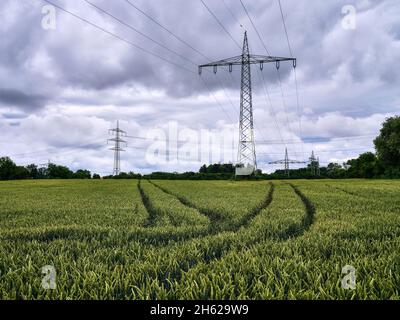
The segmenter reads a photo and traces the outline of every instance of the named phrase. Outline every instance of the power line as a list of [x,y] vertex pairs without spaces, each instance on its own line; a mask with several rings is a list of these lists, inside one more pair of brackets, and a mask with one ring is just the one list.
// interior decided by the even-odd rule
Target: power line
[[[257,28],[250,15],[243,1],[239,0],[247,16],[261,43],[268,55],[270,55],[269,51]],[[278,69],[277,68],[278,79],[281,93],[282,97],[282,101],[284,109],[284,112],[286,116],[286,120],[288,128],[288,130],[292,132],[291,126],[290,123],[286,109],[286,103],[280,74],[280,70]],[[301,120],[299,112],[299,107],[297,108],[299,120],[299,124],[300,132],[299,130],[300,137],[300,139],[302,135],[301,124]],[[298,90],[297,93],[297,106],[299,106]],[[293,55],[291,51],[290,53],[290,57],[293,58]],[[302,152],[304,153],[304,149],[302,144],[301,149],[302,147]],[[294,67],[295,76],[296,78],[296,70]],[[296,83],[296,89],[297,87],[297,81]],[[304,154],[303,155],[304,158]]]
[[212,11],[205,3],[203,0],[200,0],[203,5],[207,10],[214,18],[220,26],[228,35],[236,45],[239,49],[242,49],[240,45],[238,43],[233,37],[231,34],[224,26],[218,18]]
[[240,25],[240,27],[244,27],[243,26],[240,22],[239,20],[230,8],[226,3],[225,0],[222,0],[223,3],[226,8],[230,14],[236,22],[236,23]]
[[282,1],[278,0],[278,2],[282,19],[284,29],[286,36],[289,52],[292,57],[293,57],[292,49],[290,43],[288,34],[285,20],[282,7],[281,2]]
[[[354,140],[360,140],[376,136],[376,134],[367,134],[363,135],[357,135],[343,136],[334,138],[328,137],[320,137],[308,138],[304,138],[304,141],[306,141],[306,143],[312,143],[310,142],[319,143],[328,143],[333,141]],[[254,140],[259,144],[287,144],[302,143],[299,141],[291,139],[287,140]],[[137,139],[141,140],[164,141],[168,141],[170,140],[164,139],[154,139],[146,137],[138,136],[127,135],[126,138]]]
[[184,60],[189,62],[194,65],[198,65],[196,63],[175,51],[171,49],[142,32],[136,28],[120,19],[102,8],[91,2],[87,0],[82,0],[84,1],[91,6],[95,8],[104,14],[112,18],[118,22],[119,23],[125,26],[139,34],[145,38],[156,44],[166,50],[170,52]]
[[[107,11],[87,0],[82,0],[84,1],[98,10],[112,18],[121,24],[127,27],[141,35],[147,39],[179,57],[184,60],[196,66],[197,66],[197,63],[191,60],[171,49],[167,47],[161,43],[153,39],[147,35],[137,29],[131,25],[126,23],[122,20],[113,15]],[[225,87],[221,80],[218,78],[219,81],[222,86],[224,93],[231,102],[229,95],[226,92]],[[200,52],[188,44],[189,43],[183,42],[187,45],[192,49],[201,54]],[[127,1],[130,5],[139,10],[136,6],[135,6],[129,1]],[[157,23],[157,25],[161,26],[162,25],[158,23],[153,19],[151,20]],[[184,41],[178,37],[175,37],[181,40],[179,41]],[[169,33],[174,35],[170,30]],[[209,88],[206,89],[210,92],[211,92]],[[146,14],[146,17],[151,17]],[[164,30],[168,30],[167,29],[163,27]],[[227,114],[225,111],[224,109],[224,113]],[[220,105],[219,101],[217,103]],[[214,99],[216,100],[215,96]],[[223,110],[222,106],[221,107]]]
[[[270,105],[270,106],[273,112],[273,117],[278,130],[279,135],[281,139],[282,142],[283,140],[282,134],[281,132],[274,109],[272,102],[266,82],[262,70],[259,69],[261,68],[257,68],[258,75],[259,79],[261,78],[261,82],[263,87],[263,91],[264,95],[263,96],[266,102],[266,106],[267,105],[269,101]],[[255,126],[255,131],[259,132],[264,140],[265,138],[263,127],[257,126],[256,128]],[[261,73],[261,77],[260,76]]]
[[[292,132],[292,130],[288,116],[286,105],[285,97],[284,95],[282,83],[280,73],[280,71],[277,67],[277,72],[279,85],[281,93],[283,108],[284,113],[286,118],[287,127],[289,132]],[[240,1],[240,2],[249,20],[259,39],[267,54],[271,55],[266,45],[250,15],[243,1],[241,0]],[[263,81],[265,84],[265,79],[263,76]],[[291,58],[293,58],[293,55],[291,55]]]
[[158,21],[152,17],[130,1],[129,0],[125,0],[127,3],[139,12],[145,16],[156,24],[179,41],[196,52],[203,57],[208,60],[213,60],[202,53],[202,52],[195,48],[190,44],[186,41],[177,35]]
[[[355,135],[345,136],[333,138],[304,138],[305,143],[330,143],[336,141],[344,141],[361,140],[376,136],[376,134],[366,134],[364,135]],[[61,154],[72,153],[69,150],[75,150],[74,152],[79,152],[82,150],[77,150],[78,149],[102,146],[98,143],[103,140],[96,140],[86,144],[75,146],[68,146],[61,147],[63,149],[69,149],[65,151],[60,151],[56,154]],[[300,142],[296,140],[254,140],[259,145],[269,145],[295,144]],[[17,157],[26,156],[51,152],[55,150],[59,149],[60,147],[49,147],[51,148],[42,149],[30,152],[27,152],[8,155],[11,157]],[[149,141],[170,141],[167,139],[154,139],[146,137],[127,135],[126,138],[142,140]],[[345,150],[351,150],[349,149],[342,149]],[[182,141],[186,143],[188,142]]]
[[[280,88],[281,96],[282,100],[282,104],[283,110],[286,118],[287,128],[288,126],[288,130],[291,134],[293,132],[292,127],[290,123],[288,114],[287,109],[287,105],[285,97],[283,90],[283,87],[281,77],[279,70],[278,69],[277,75],[278,81]],[[301,136],[300,137],[301,139]]]
[[[258,30],[253,22],[253,21],[246,8],[242,0],[240,0],[240,2],[246,14],[254,29],[255,30],[258,37],[262,44],[268,55],[271,55],[268,50],[265,44],[258,31]],[[291,57],[293,57],[292,55]]]
[[276,127],[277,127],[278,133],[280,137],[282,144],[285,144],[283,138],[280,127],[278,123],[277,119],[273,105],[269,91],[264,78],[264,74],[263,74],[260,69],[258,72],[260,72],[257,74],[261,75],[262,83],[264,91],[264,96],[267,102],[268,100],[269,102],[271,110],[272,108],[272,113]]
[[209,95],[211,95],[217,103],[218,105],[228,118],[230,121],[234,123],[234,122],[229,115],[225,110],[222,105],[218,100],[214,94],[212,92],[205,80],[201,77],[200,77],[202,82],[208,91]]
[[[167,59],[160,56],[159,55],[139,46],[128,40],[100,26],[87,20],[88,19],[83,18],[76,14],[48,0],[42,0],[54,6],[64,12],[69,14],[78,19],[106,33],[114,37],[119,40],[124,42],[144,52],[154,56],[164,61],[180,68],[193,74],[195,74],[195,72],[177,64]],[[209,94],[213,96],[217,103],[228,117],[232,121],[231,119],[222,106],[216,98],[212,93],[210,89],[207,85],[203,79],[203,82]],[[90,1],[84,0],[88,3],[94,6],[103,12],[113,17],[118,21],[123,24],[132,28],[131,26],[125,23],[121,20],[108,13],[99,7],[96,6],[89,2]],[[192,60],[191,63],[196,64]],[[128,1],[131,5],[133,4]],[[172,50],[168,50],[172,52]]]
[[[297,73],[296,69],[294,69],[295,85],[296,93],[297,111],[299,119],[299,123],[300,137],[302,136],[302,125],[300,109],[299,94],[298,88]],[[286,24],[283,12],[283,9],[280,0],[278,0],[282,21],[287,41],[289,52],[291,57],[293,57],[293,53],[289,38]]]
[[[42,157],[49,152],[56,153],[55,157],[63,156],[79,152],[82,152],[82,148],[95,147],[99,145],[97,141],[92,143],[86,144],[73,147],[63,147],[71,150],[61,151],[56,151],[56,147],[53,147],[36,151],[29,153],[24,153],[8,155],[11,158],[36,154],[35,158]],[[342,149],[335,149],[318,151],[318,153],[326,153],[345,152],[347,153],[364,151],[366,148],[344,148]],[[321,141],[318,143],[327,143],[335,141],[346,140],[355,140],[367,138],[376,135],[360,135],[358,136],[351,136],[345,137],[331,138],[331,141]],[[155,139],[137,136],[126,136],[126,138],[138,139],[142,140],[163,141],[167,142],[170,140],[164,139]],[[266,144],[274,145],[273,144],[279,145],[283,144],[276,140],[270,140],[268,141],[256,141],[260,146]],[[270,156],[282,156],[284,153],[273,153],[257,152],[261,156],[267,155]],[[147,150],[147,147],[127,147],[131,149],[131,148],[141,150]],[[284,141],[289,144],[294,143],[300,143],[296,141]],[[188,141],[180,141],[183,143],[188,144]],[[301,153],[293,152],[294,155],[298,155]],[[197,143],[190,143],[193,145],[200,145]],[[315,139],[313,140],[317,141],[320,139]],[[373,147],[367,148],[370,149]]]
[[289,159],[288,154],[287,148],[285,148],[285,157],[283,160],[279,160],[271,162],[268,163],[273,165],[280,164],[284,164],[284,168],[285,174],[288,178],[290,175],[290,164],[306,164],[306,162],[302,161],[295,160]]
[[190,73],[195,74],[197,73],[185,67],[175,63],[161,56],[156,53],[150,51],[136,44],[131,41],[124,38],[88,20],[62,7],[48,0],[41,0],[43,1],[51,5],[52,5],[62,11],[69,14],[79,20],[86,23],[99,30],[125,43],[131,45],[131,46],[157,58],[177,67]]
[[[370,134],[366,135],[361,135],[343,136],[334,138],[326,137],[305,138],[301,139],[307,143],[328,143],[333,141],[337,141],[354,140],[364,139],[376,136],[375,134]],[[286,140],[285,142],[289,144],[298,143],[302,143],[296,140]],[[263,141],[265,142],[272,143],[275,141],[274,140],[271,140],[267,141]],[[258,143],[262,143],[262,141],[258,141]],[[276,140],[275,140],[276,143],[278,141]]]
[[[105,29],[71,12],[47,0],[43,0],[46,2],[53,5],[63,11],[70,14],[76,18],[84,22],[89,24],[98,29],[112,36],[133,46],[138,49],[143,51],[149,54],[159,58],[169,63],[184,69],[189,72],[194,73],[188,69],[187,69],[164,58],[145,49],[121,37],[116,34]],[[210,90],[207,86],[207,88],[210,94]],[[217,101],[216,97],[214,95],[214,99]],[[202,0],[203,4],[205,3]],[[288,45],[290,46],[290,42]],[[230,118],[228,114],[227,114],[229,118]],[[221,108],[223,108],[222,105]],[[126,1],[129,2],[128,0]],[[286,25],[285,28],[286,30]]]
[[[337,149],[327,150],[317,151],[317,153],[327,153],[344,152],[349,153],[354,152],[358,152],[363,151],[367,149],[372,149],[370,148],[354,148],[350,149]],[[262,153],[262,152],[258,154],[265,155],[275,155],[280,156],[285,154],[283,153],[271,153],[273,154],[267,153]],[[302,153],[294,152],[291,154],[298,155]]]
[[[216,19],[218,23],[221,27],[230,37],[236,44],[239,48],[239,49],[243,49],[237,43],[232,36],[227,30],[222,23],[218,18],[207,6],[203,1],[204,0],[200,0],[212,16]],[[234,18],[236,18],[235,17],[229,8],[224,1],[225,6],[231,13]],[[234,107],[234,106],[230,98],[229,99],[229,100],[232,106]],[[261,130],[258,131],[264,136]],[[225,89],[224,90],[225,92]]]
[[[344,152],[348,153],[353,152],[358,152],[363,151],[367,149],[371,149],[373,147],[367,147],[365,148],[352,148],[336,149],[326,150],[316,151],[319,153],[325,153]],[[260,155],[278,156],[285,155],[285,153],[279,152],[272,153],[258,152],[259,156]],[[126,148],[131,148],[141,150],[147,150],[147,147],[130,146]],[[299,155],[302,153],[296,152],[292,152],[292,154]],[[171,153],[171,150],[167,148],[168,149],[163,149],[165,152],[170,151]],[[195,145],[199,146],[202,144],[196,144],[192,143],[191,145]],[[161,141],[168,142],[168,140],[158,140]],[[178,151],[178,149],[175,149],[174,152]],[[232,150],[229,148],[225,150]],[[185,144],[191,144],[186,142]]]
[[[270,57],[271,55],[266,45],[252,19],[245,5],[242,0],[240,0],[240,2],[252,26],[256,33],[266,52]],[[280,86],[281,93],[283,106],[283,110],[286,117],[287,128],[289,132],[292,132],[288,116],[286,109],[286,103],[284,98],[283,89],[280,76],[280,72],[278,68],[277,67],[278,78]],[[278,130],[282,140],[283,142],[282,134],[281,134],[277,119],[277,118],[274,111],[274,119],[276,124],[278,128]],[[263,86],[265,92],[266,83],[265,78],[262,72],[260,71],[262,78],[261,78]],[[271,108],[273,108],[271,100],[268,93],[269,100],[270,102]]]
[[[125,0],[129,5],[149,19],[153,22],[171,35],[176,39],[197,53],[206,59],[210,61],[211,59],[199,50],[195,48],[190,44],[175,33],[166,27],[162,24],[129,0]],[[219,101],[217,99],[214,94],[212,94],[211,90],[203,80],[203,84],[204,84],[210,96],[213,96],[217,103],[226,115],[227,115],[231,122],[233,122],[229,115],[227,113],[223,108]],[[226,92],[226,88],[222,80],[217,76],[217,78],[223,90],[224,94],[228,99],[232,106],[232,102],[229,96]],[[190,60],[186,59],[187,60],[192,63],[192,64],[197,65],[196,63]]]

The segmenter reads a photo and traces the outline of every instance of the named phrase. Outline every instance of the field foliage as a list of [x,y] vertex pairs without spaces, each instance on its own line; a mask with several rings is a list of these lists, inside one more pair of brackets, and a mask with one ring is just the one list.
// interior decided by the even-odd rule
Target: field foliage
[[[90,180],[49,180],[35,181],[0,182],[0,299],[400,299],[400,181],[331,180],[311,181],[304,180],[263,182],[246,181]],[[56,290],[42,289],[42,268],[46,265],[54,266],[56,273]],[[356,271],[356,290],[342,289],[342,268],[347,265],[353,266]]]

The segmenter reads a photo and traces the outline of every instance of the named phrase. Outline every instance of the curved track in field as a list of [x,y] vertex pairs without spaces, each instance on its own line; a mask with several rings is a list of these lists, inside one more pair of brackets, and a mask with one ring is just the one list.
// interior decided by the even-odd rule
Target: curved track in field
[[147,181],[163,192],[176,198],[180,203],[189,208],[195,209],[196,210],[201,214],[209,218],[211,223],[215,223],[218,224],[222,219],[223,221],[223,216],[220,212],[210,209],[203,209],[197,206],[189,200],[186,198],[180,195],[174,193],[163,187],[162,187],[155,183],[150,180]]
[[[172,270],[161,270],[157,278],[166,288],[170,288],[172,281],[180,281],[185,273],[200,263],[207,264],[221,259],[226,255],[233,250],[245,250],[263,240],[259,238],[255,238],[250,241],[235,243],[228,239],[224,241],[223,239],[215,238],[207,248],[201,248],[201,255],[194,259],[192,258],[187,261],[180,261],[179,265]],[[288,225],[284,230],[270,237],[270,239],[278,241],[286,241],[303,235],[313,225],[315,218],[316,210],[313,204],[296,186],[289,184],[293,191],[300,199],[304,206],[304,216],[299,222]],[[261,211],[269,206],[273,200],[274,184],[270,182],[270,189],[266,198],[256,209],[250,210],[247,214],[243,216],[242,223],[236,226],[234,230],[224,230],[237,233],[240,228],[248,228],[251,220],[257,216]],[[187,199],[180,197],[182,203],[193,208],[198,208]],[[164,188],[160,189],[171,195],[178,196],[169,191]],[[214,233],[210,232],[207,236],[216,236],[219,232]]]
[[173,196],[179,200],[183,205],[196,210],[201,214],[209,218],[211,223],[210,226],[210,234],[215,234],[219,232],[230,231],[236,232],[242,227],[247,226],[263,209],[267,208],[272,201],[275,188],[273,182],[269,183],[269,190],[266,197],[262,202],[246,212],[237,224],[231,225],[224,228],[220,228],[219,225],[224,223],[228,218],[221,213],[215,210],[210,209],[206,209],[196,205],[185,197],[174,193],[163,187],[149,180],[149,182],[160,190],[169,195]]
[[305,208],[305,215],[299,223],[295,224],[289,226],[283,234],[281,239],[286,239],[300,236],[309,229],[314,222],[315,218],[316,210],[314,205],[297,187],[292,184],[289,184],[296,194],[302,201]]
[[[91,228],[85,229],[82,235],[82,229],[78,226],[55,228],[51,228],[43,232],[39,230],[35,233],[15,230],[6,235],[7,240],[25,238],[30,241],[48,242],[56,240],[80,240],[102,242],[107,246],[129,245],[130,241],[136,241],[146,249],[152,250],[162,258],[176,258],[173,264],[161,263],[157,268],[156,272],[147,275],[149,281],[153,281],[166,290],[173,289],[183,283],[192,275],[215,267],[214,263],[218,266],[231,252],[243,252],[252,248],[264,240],[285,241],[301,236],[308,231],[314,222],[316,211],[312,202],[296,186],[289,184],[293,192],[288,188],[281,194],[296,196],[300,199],[304,207],[304,215],[301,210],[296,210],[296,222],[285,225],[277,233],[255,232],[254,236],[247,237],[257,230],[254,226],[266,228],[269,223],[263,224],[269,213],[274,211],[269,206],[273,203],[276,186],[271,182],[266,190],[265,196],[262,202],[247,212],[234,224],[224,229],[217,226],[225,220],[215,212],[201,210],[191,201],[164,188],[159,188],[159,190],[177,198],[182,204],[193,209],[197,209],[201,214],[207,215],[211,222],[210,226],[206,225],[205,230],[198,230],[188,233],[183,229],[176,228],[177,232],[172,229],[156,227],[158,210],[152,204],[151,199],[139,181],[137,187],[140,194],[140,199],[148,213],[148,218],[144,225],[128,231],[124,234],[119,233],[119,238],[114,238],[118,230],[110,230],[106,227]],[[186,250],[181,254],[175,255],[182,247],[184,240],[190,250]],[[138,211],[139,202],[134,205],[133,210]],[[144,255],[143,260],[144,265],[147,261]],[[192,254],[191,249],[195,250],[197,254]],[[261,213],[264,216],[258,217]],[[285,221],[293,221],[289,219]],[[212,226],[214,222],[216,226]]]
[[327,184],[324,185],[326,186],[337,191],[339,191],[343,193],[346,193],[348,195],[357,197],[366,198],[364,195],[358,194],[354,192],[338,187]]
[[155,227],[155,222],[159,213],[158,209],[153,206],[150,198],[142,187],[139,180],[137,186],[144,206],[148,213],[148,220],[143,226],[142,230],[137,230],[129,236],[129,240],[134,240],[153,245],[164,245],[172,242],[187,241],[202,238],[209,236],[214,236],[223,232],[236,232],[241,228],[246,228],[251,222],[261,211],[269,206],[273,199],[274,187],[274,183],[269,183],[269,189],[263,201],[244,214],[237,224],[228,224],[227,226],[221,227],[226,221],[222,214],[215,211],[202,209],[195,205],[187,199],[181,196],[175,194],[166,189],[161,187],[154,183],[149,181],[154,186],[163,192],[178,199],[180,203],[189,208],[197,210],[201,214],[207,216],[210,220],[210,225],[206,228],[195,230],[180,229],[180,231],[176,231],[166,232]]
[[155,223],[157,215],[157,211],[152,205],[149,199],[149,198],[144,191],[141,186],[141,180],[139,179],[137,183],[137,187],[141,197],[142,202],[148,214],[148,218],[146,224],[145,222],[144,227],[151,227],[155,225]]
[[[240,230],[244,231],[251,227],[251,222],[259,215],[261,211],[267,208],[272,203],[275,187],[273,183],[269,183],[269,188],[263,201],[259,204],[244,214],[242,218],[237,223],[233,224],[221,225],[225,221],[221,214],[218,213],[200,209],[189,200],[153,183],[157,187],[164,192],[179,199],[181,203],[188,207],[196,209],[201,213],[209,217],[211,222],[209,226],[185,228],[171,227],[171,229],[154,226],[157,218],[158,210],[152,206],[151,201],[143,189],[139,180],[137,186],[144,206],[148,212],[148,219],[143,226],[124,233],[123,238],[127,241],[137,241],[145,245],[158,246],[163,246],[175,243],[208,237],[214,237],[225,232],[236,234]],[[48,242],[61,239],[90,239],[100,241],[106,241],[114,232],[100,227],[93,229],[83,230],[78,226],[66,226],[64,227],[50,228],[44,231],[33,233],[27,236],[27,240],[43,242]],[[297,187],[291,185],[294,191],[300,198],[304,204],[306,213],[302,220],[297,223],[289,225],[283,230],[277,234],[267,237],[279,240],[285,240],[290,238],[299,236],[307,230],[313,222],[315,213],[315,209],[313,205],[301,192]],[[232,247],[232,243],[219,239],[204,253],[202,261],[210,261],[220,257]],[[24,230],[14,230],[8,234],[2,237],[9,240],[25,237]],[[251,245],[262,239],[254,239],[251,241],[239,245],[245,247]]]

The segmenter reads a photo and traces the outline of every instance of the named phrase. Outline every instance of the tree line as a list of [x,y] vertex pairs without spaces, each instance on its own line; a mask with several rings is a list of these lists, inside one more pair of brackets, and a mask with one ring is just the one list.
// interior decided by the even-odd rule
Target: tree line
[[[319,175],[312,174],[310,166],[303,168],[290,170],[290,178],[295,179],[304,179],[327,178],[337,179],[358,178],[400,178],[400,116],[395,116],[388,119],[384,122],[379,135],[374,141],[376,153],[368,152],[362,154],[357,158],[349,160],[343,164],[333,163],[328,164],[328,166],[319,168]],[[83,169],[73,172],[67,167],[50,163],[47,167],[39,167],[34,164],[26,166],[18,166],[8,157],[2,157],[0,160],[0,180],[45,179],[101,179],[100,175]],[[143,175],[131,172],[127,173],[123,172],[115,176],[111,175],[103,177],[103,179],[136,179],[140,178],[151,179],[194,180],[222,180],[233,179],[235,174],[235,166],[230,163],[226,164],[217,164],[203,165],[198,172],[173,173],[163,172],[154,172],[150,174]],[[277,170],[271,174],[262,173],[259,169],[254,176],[247,179],[287,179],[284,170]]]
[[0,160],[0,180],[12,180],[35,179],[101,179],[100,175],[96,174],[92,175],[89,170],[78,170],[74,172],[67,167],[50,163],[46,166],[39,166],[32,164],[25,166],[19,166],[15,164],[13,160],[8,157],[2,157]]

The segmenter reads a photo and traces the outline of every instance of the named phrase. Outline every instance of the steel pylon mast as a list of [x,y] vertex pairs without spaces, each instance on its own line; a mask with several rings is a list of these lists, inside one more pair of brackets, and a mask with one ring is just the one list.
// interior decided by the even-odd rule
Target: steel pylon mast
[[285,159],[272,162],[269,162],[269,164],[284,164],[285,175],[288,177],[290,177],[290,164],[302,164],[306,163],[306,162],[294,160],[290,160],[288,156],[288,152],[286,147],[285,149]]
[[314,151],[312,151],[311,157],[309,159],[310,167],[312,176],[313,175],[320,176],[320,169],[319,162],[319,158],[315,157]]
[[109,142],[114,142],[114,147],[109,149],[113,151],[114,151],[114,160],[113,175],[117,175],[121,172],[120,157],[120,152],[122,151],[126,151],[120,146],[124,143],[126,147],[127,146],[127,142],[126,141],[121,139],[121,137],[126,136],[126,132],[120,129],[119,126],[119,121],[117,121],[117,127],[109,130],[109,134],[114,135],[115,137],[107,140],[107,144]]
[[247,34],[245,31],[242,54],[241,77],[240,113],[239,130],[239,142],[237,164],[246,166],[251,165],[254,171],[257,167],[257,164],[255,147],[254,136],[254,125],[253,118],[252,97],[251,76],[250,55],[248,45]]
[[218,66],[227,66],[231,73],[234,65],[241,65],[241,81],[240,104],[239,135],[239,141],[236,171],[236,175],[251,175],[257,170],[257,163],[254,138],[254,125],[253,116],[252,93],[251,70],[251,64],[259,64],[261,70],[263,70],[264,63],[270,63],[275,62],[278,70],[281,61],[293,61],[293,67],[296,67],[296,59],[294,58],[276,57],[250,54],[248,43],[247,32],[245,32],[244,36],[242,54],[234,57],[213,62],[199,66],[199,74],[203,73],[201,68],[212,67],[215,74],[217,71]]

